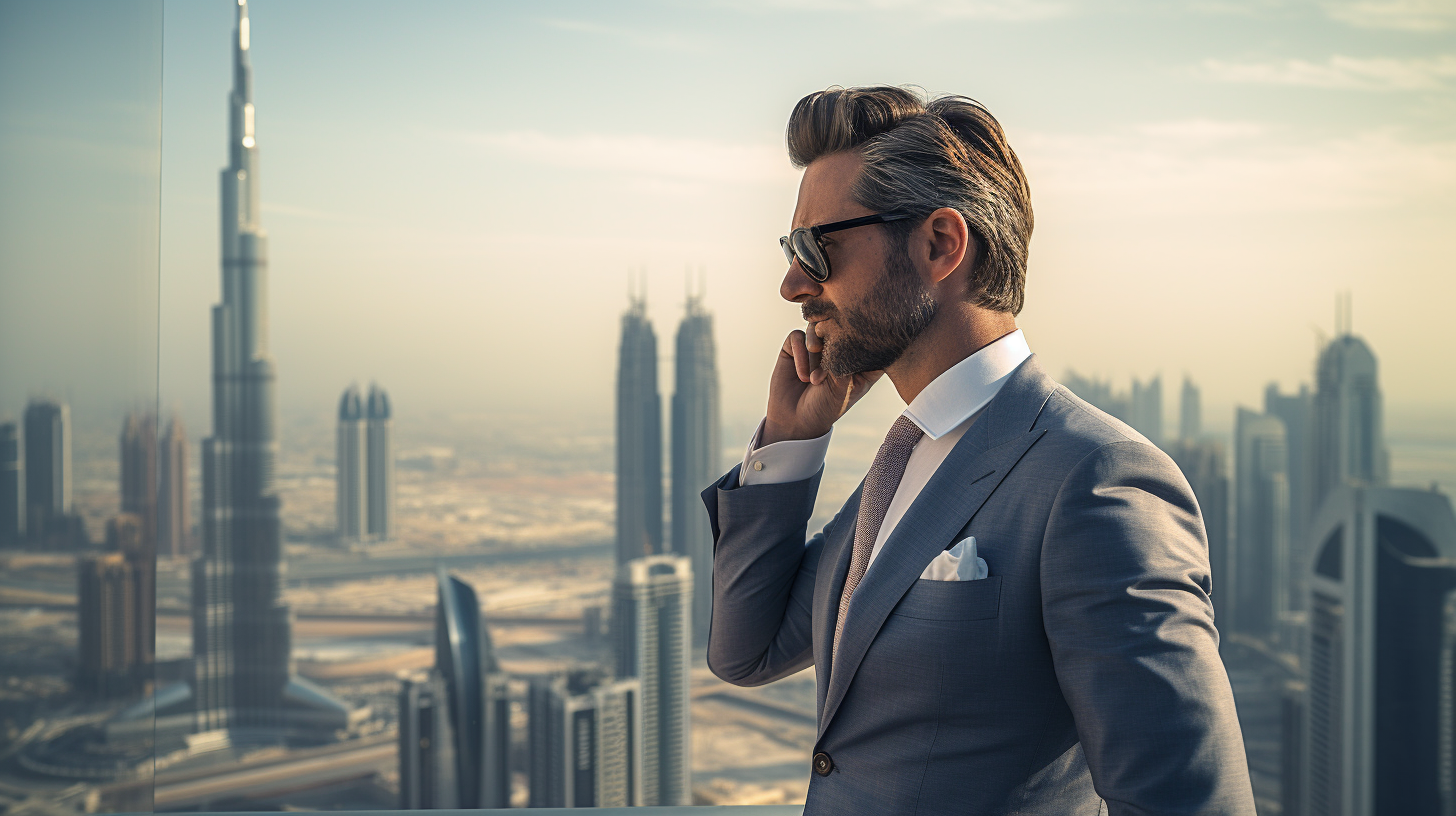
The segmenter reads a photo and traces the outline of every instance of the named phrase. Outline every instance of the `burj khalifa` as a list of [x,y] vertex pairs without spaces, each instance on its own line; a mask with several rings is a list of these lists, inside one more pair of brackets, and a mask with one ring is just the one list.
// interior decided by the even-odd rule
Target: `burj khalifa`
[[202,449],[203,503],[201,557],[193,562],[192,582],[194,674],[192,692],[196,729],[271,739],[327,735],[347,725],[349,710],[321,689],[293,675],[291,657],[291,612],[282,597],[283,574],[280,509],[274,471],[278,450],[274,361],[268,350],[267,238],[260,222],[259,168],[249,51],[251,32],[247,0],[237,0],[227,165],[221,172],[221,302],[212,309],[213,431]]

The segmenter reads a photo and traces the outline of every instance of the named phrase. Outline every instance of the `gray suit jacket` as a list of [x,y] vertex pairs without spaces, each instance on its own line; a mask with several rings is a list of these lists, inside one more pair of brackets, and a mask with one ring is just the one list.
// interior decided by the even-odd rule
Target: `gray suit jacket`
[[[1254,805],[1240,730],[1214,627],[1206,535],[1190,486],[1168,456],[1128,427],[1084,402],[1046,376],[1033,356],[1019,367],[952,451],[892,533],[854,595],[833,666],[830,653],[837,607],[848,567],[859,498],[858,490],[823,531],[804,543],[819,480],[739,487],[737,468],[703,493],[715,537],[709,666],[720,678],[739,685],[760,685],[816,665],[819,731],[805,814],[1252,814]],[[918,579],[933,557],[967,535],[974,535],[990,577],[958,583]]]

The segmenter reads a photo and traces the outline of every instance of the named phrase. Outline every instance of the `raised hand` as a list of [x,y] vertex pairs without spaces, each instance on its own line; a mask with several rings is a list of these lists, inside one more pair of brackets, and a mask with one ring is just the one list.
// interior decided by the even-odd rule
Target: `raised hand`
[[883,371],[864,372],[841,378],[832,377],[820,364],[824,343],[815,330],[815,323],[810,323],[807,330],[794,330],[788,335],[780,351],[771,378],[766,422],[760,440],[761,445],[792,439],[811,439],[821,436],[883,376]]

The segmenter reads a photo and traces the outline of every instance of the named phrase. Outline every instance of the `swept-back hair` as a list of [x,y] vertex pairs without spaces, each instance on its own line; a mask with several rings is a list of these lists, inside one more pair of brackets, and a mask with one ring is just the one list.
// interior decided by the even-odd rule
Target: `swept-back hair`
[[[786,138],[790,160],[801,169],[822,156],[853,150],[863,159],[863,169],[851,192],[858,203],[876,212],[902,210],[923,217],[942,207],[954,208],[965,218],[976,244],[976,259],[972,270],[971,295],[974,304],[1015,315],[1023,306],[1028,246],[1034,223],[1026,175],[997,120],[978,102],[963,96],[948,95],[931,99],[917,89],[879,86],[855,88],[834,87],[807,95],[797,103],[788,123]],[[917,221],[891,223],[907,234]]]

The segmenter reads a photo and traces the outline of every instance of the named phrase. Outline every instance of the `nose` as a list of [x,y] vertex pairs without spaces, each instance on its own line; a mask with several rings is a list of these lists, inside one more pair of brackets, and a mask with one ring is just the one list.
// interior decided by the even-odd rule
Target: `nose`
[[792,302],[800,302],[807,298],[816,297],[822,294],[823,286],[808,276],[796,258],[788,268],[780,288],[780,294],[786,300]]

